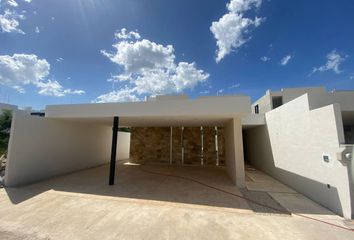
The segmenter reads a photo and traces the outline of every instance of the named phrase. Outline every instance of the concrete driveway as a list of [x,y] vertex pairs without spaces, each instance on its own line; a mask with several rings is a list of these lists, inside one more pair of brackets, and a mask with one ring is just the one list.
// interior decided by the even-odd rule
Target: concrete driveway
[[[352,232],[294,215],[286,214],[286,210],[346,227],[345,220],[255,169],[248,168],[247,175],[248,190],[239,190],[232,185],[223,168],[207,167],[185,167],[153,165],[143,166],[120,164],[117,168],[116,184],[108,187],[108,166],[103,166],[17,188],[0,189],[0,239],[159,239],[326,239],[354,239],[354,232]],[[246,195],[263,203],[281,209],[278,213],[270,209],[255,206],[249,201],[214,189],[180,177],[193,178],[202,183],[242,196]],[[169,174],[181,176],[177,177],[165,176]]]

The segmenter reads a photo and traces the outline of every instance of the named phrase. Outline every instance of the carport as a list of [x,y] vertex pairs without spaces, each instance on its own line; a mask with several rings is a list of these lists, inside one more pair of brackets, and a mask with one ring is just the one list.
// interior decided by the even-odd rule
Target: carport
[[[250,114],[250,98],[245,96],[234,96],[208,97],[190,100],[183,96],[164,96],[146,102],[93,104],[63,105],[47,106],[45,118],[30,116],[16,111],[13,121],[9,146],[9,163],[6,170],[5,183],[8,186],[20,185],[87,168],[110,163],[108,181],[110,185],[114,184],[116,160],[120,158],[120,149],[126,149],[125,145],[126,139],[118,130],[119,127],[144,128],[169,128],[170,140],[165,143],[165,148],[169,153],[165,163],[182,165],[190,164],[185,156],[194,155],[192,163],[203,165],[211,164],[215,166],[224,165],[230,178],[235,185],[243,188],[245,179],[242,139],[242,118]],[[204,131],[213,129],[214,135],[214,161],[207,160],[204,151],[206,147]],[[188,139],[188,130],[193,128],[197,135],[199,144],[184,145],[184,139]],[[180,132],[174,135],[181,139],[181,148],[173,147],[173,134],[176,130]],[[223,132],[222,160],[220,157],[219,150],[220,135],[216,134],[220,128]],[[148,137],[144,143],[149,144]],[[180,155],[173,156],[174,152]]]

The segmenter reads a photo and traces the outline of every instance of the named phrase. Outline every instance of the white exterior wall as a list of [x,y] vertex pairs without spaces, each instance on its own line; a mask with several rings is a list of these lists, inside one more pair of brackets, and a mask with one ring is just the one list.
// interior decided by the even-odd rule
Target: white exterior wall
[[[131,133],[125,132],[118,132],[118,136],[117,151],[117,160],[124,160],[129,159],[130,155],[130,143]],[[113,137],[110,137],[110,142],[112,138]],[[111,146],[111,142],[109,145]],[[110,128],[111,130],[111,127]]]
[[313,93],[309,94],[310,104],[310,109],[314,109],[320,107],[335,103],[337,103],[340,105],[341,111],[354,111],[354,91],[337,91],[339,92],[319,93]]
[[[51,177],[68,173],[79,170],[104,164],[110,161],[112,133],[112,127],[90,123],[69,122],[69,121],[47,119],[42,117],[30,116],[20,111],[16,111],[13,118],[9,146],[8,160],[5,175],[5,182],[6,186],[14,186],[33,182]],[[129,157],[128,140],[130,140],[130,133],[119,133],[118,154],[118,158],[125,158]]]
[[266,94],[259,99],[254,103],[252,105],[252,113],[255,113],[255,106],[258,105],[259,111],[259,113],[265,113],[271,110],[272,108],[272,104],[271,100],[270,91],[267,91]]
[[[350,187],[347,167],[336,159],[337,152],[340,152],[339,144],[344,142],[343,129],[339,103],[312,110],[309,107],[309,95],[306,94],[270,112],[266,113],[266,126],[250,129],[246,131],[245,143],[248,159],[258,168],[277,178],[317,202],[337,213],[351,219]],[[323,154],[329,154],[331,157],[329,163],[323,162]],[[330,185],[329,189],[326,184]]]
[[225,163],[228,175],[232,179],[233,183],[240,187],[244,187],[245,185],[244,157],[243,152],[242,128],[242,127],[240,118],[234,118],[228,122],[225,126],[224,134],[225,140]]
[[188,99],[172,99],[165,101],[161,100],[144,102],[109,103],[89,104],[52,105],[46,107],[46,117],[51,118],[98,118],[118,116],[121,117],[186,117],[193,116],[206,117],[211,116],[230,117],[230,118],[236,115],[246,115],[251,113],[251,108],[250,97],[242,96],[219,96],[217,97],[207,97],[190,100]]
[[341,91],[327,92],[324,87],[310,87],[308,88],[286,88],[280,91],[267,91],[265,95],[256,101],[252,106],[252,111],[254,114],[254,106],[258,104],[260,113],[264,113],[272,110],[272,97],[277,96],[282,96],[283,104],[287,103],[291,101],[304,94],[309,94],[310,100],[310,109],[321,107],[331,104],[336,103],[340,104],[341,108],[341,111],[354,111],[354,91]]
[[[306,88],[287,88],[283,89],[280,91],[272,91],[268,90],[264,96],[259,99],[253,104],[252,105],[252,112],[255,113],[254,109],[255,105],[259,105],[259,113],[265,113],[271,111],[273,108],[272,97],[278,96],[282,96],[282,98],[283,104],[287,103],[304,94],[308,93],[321,94],[325,94],[327,93],[325,88],[323,87],[310,87]],[[326,104],[327,105],[330,103]]]
[[287,103],[297,98],[298,97],[307,93],[310,94],[314,93],[321,94],[326,93],[326,89],[323,87],[310,87],[306,88],[287,88],[280,90],[282,91],[277,91],[271,92],[271,96],[282,96],[283,100],[283,104]]

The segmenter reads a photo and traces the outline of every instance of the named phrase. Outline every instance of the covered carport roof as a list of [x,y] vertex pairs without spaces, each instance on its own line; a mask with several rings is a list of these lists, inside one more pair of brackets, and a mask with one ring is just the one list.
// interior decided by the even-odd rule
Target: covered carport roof
[[45,114],[47,118],[88,119],[111,118],[115,116],[120,116],[122,124],[127,125],[133,124],[140,125],[139,118],[144,118],[152,124],[157,121],[160,124],[164,124],[167,120],[171,121],[173,119],[176,124],[183,119],[187,119],[191,122],[204,119],[214,122],[218,119],[229,119],[237,116],[242,117],[251,113],[251,104],[249,96],[232,95],[234,96],[227,96],[205,97],[194,99],[175,99],[177,98],[142,102],[108,103],[82,104],[58,105],[50,105],[46,107]]
[[242,124],[244,128],[255,126],[264,125],[265,121],[264,115],[251,114],[251,104],[249,96],[236,95],[224,96],[203,97],[195,99],[189,99],[184,96],[163,96],[154,101],[138,102],[110,103],[82,104],[52,105],[46,107],[46,118],[58,119],[77,122],[93,122],[102,124],[111,125],[113,116],[119,116],[119,126],[142,127],[151,127],[188,126],[192,127],[201,126],[223,126],[231,119],[237,117],[242,119]]

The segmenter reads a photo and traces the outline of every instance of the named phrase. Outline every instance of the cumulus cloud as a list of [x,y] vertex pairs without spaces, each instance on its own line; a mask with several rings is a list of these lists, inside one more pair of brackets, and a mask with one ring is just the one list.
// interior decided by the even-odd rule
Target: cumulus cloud
[[339,53],[335,50],[332,50],[331,52],[327,54],[326,59],[327,57],[327,62],[323,65],[319,67],[314,67],[312,71],[312,73],[318,72],[322,72],[331,70],[338,74],[342,72],[339,68],[341,63],[345,61],[348,56],[345,54]]
[[112,62],[116,63],[122,67],[127,74],[132,73],[139,73],[147,69],[165,68],[169,68],[173,67],[175,55],[173,54],[174,50],[171,45],[164,46],[151,41],[146,39],[135,41],[120,41],[112,46],[117,50],[113,53],[110,53],[104,50],[101,51],[103,55],[109,58]]
[[287,55],[281,59],[280,64],[284,66],[288,64],[289,62],[293,57],[290,53],[289,55]]
[[122,82],[126,82],[125,86],[120,90],[114,91],[100,96],[93,102],[101,102],[105,101],[109,102],[134,100],[135,101],[142,98],[143,95],[152,95],[174,93],[179,93],[186,89],[190,89],[194,87],[198,84],[207,80],[209,74],[197,68],[195,63],[181,62],[175,62],[175,57],[173,45],[164,45],[156,43],[147,39],[141,39],[140,34],[136,31],[128,31],[124,28],[115,34],[117,42],[113,46],[115,50],[112,53],[102,49],[101,53],[119,66],[122,71],[119,75],[112,76],[108,81],[117,83]]
[[21,20],[25,19],[24,15],[18,14],[14,11],[12,11],[8,9],[6,9],[3,14],[0,15],[0,25],[2,32],[10,33],[12,32],[16,32],[21,34],[25,34],[19,27],[19,20]]
[[36,26],[35,31],[35,33],[40,33],[40,30],[38,26]]
[[18,5],[18,3],[14,0],[7,0],[7,4],[12,7],[17,7]]
[[116,39],[140,39],[141,37],[139,33],[135,31],[133,31],[127,32],[127,29],[126,28],[122,28],[121,31],[116,32],[115,35]]
[[95,102],[97,103],[116,102],[131,102],[140,101],[140,99],[133,93],[135,89],[131,89],[126,86],[125,87],[119,90],[110,92],[99,96],[99,97],[96,98]]
[[21,93],[24,93],[25,91],[24,87],[28,85],[33,85],[39,89],[38,93],[44,95],[52,96],[56,96],[60,97],[69,94],[81,94],[85,93],[81,90],[77,90],[65,89],[60,84],[60,83],[54,80],[48,80],[46,79],[50,72],[50,65],[46,59],[39,59],[36,55],[32,54],[14,54],[13,56],[7,55],[0,55],[0,84],[6,86],[11,87]]
[[48,80],[45,82],[37,82],[36,85],[39,89],[38,93],[42,95],[49,96],[62,97],[68,95],[81,95],[85,93],[83,90],[78,90],[64,89],[62,85],[57,81],[55,80]]
[[216,62],[219,62],[227,55],[232,51],[237,49],[247,42],[251,38],[249,35],[251,29],[259,26],[263,22],[265,21],[265,18],[256,17],[253,19],[245,17],[244,13],[250,10],[259,8],[263,0],[231,0],[227,5],[228,13],[222,16],[218,21],[214,21],[210,27],[210,30],[213,34],[216,41],[217,46],[216,57]]
[[271,60],[271,58],[266,56],[264,56],[260,58],[261,61],[266,62]]

